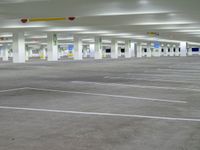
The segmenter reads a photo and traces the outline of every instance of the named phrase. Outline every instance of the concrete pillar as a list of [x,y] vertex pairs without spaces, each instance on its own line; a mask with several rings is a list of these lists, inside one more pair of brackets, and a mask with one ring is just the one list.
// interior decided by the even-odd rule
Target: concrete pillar
[[176,57],[180,56],[179,47],[179,46],[174,47],[176,48],[175,56],[178,56]]
[[187,42],[180,42],[180,47],[181,53],[180,51],[180,56],[183,56],[181,57],[187,56],[187,44],[188,46]]
[[132,52],[131,45],[131,41],[130,40],[126,40],[125,43],[125,58],[131,58],[132,57],[132,53],[131,50]]
[[62,49],[60,53],[62,58],[63,56],[64,58],[65,54],[64,49],[63,51]]
[[17,33],[13,33],[13,62],[16,63],[25,63],[25,58],[26,60],[25,55],[25,39],[24,34],[23,32],[19,32]]
[[60,58],[61,60],[62,55],[61,57],[61,50],[59,46],[58,48],[58,55],[57,55],[59,60]]
[[100,37],[95,37],[95,59],[102,59],[103,56],[102,51],[103,50],[102,47],[102,38]]
[[174,49],[173,45],[171,45],[170,50],[169,56],[172,56],[170,57],[174,56]]
[[136,55],[136,43],[132,42],[131,42],[130,46],[131,44],[131,57],[135,57]]
[[152,55],[151,48],[151,44],[149,42],[147,45],[147,57],[151,57]]
[[48,57],[48,61],[58,61],[58,46],[57,35],[54,33],[48,33],[48,37],[47,41],[48,45],[47,44]]
[[25,52],[26,61],[30,60],[29,59],[29,51],[27,49]]
[[193,47],[189,47],[188,50],[188,56],[192,56],[193,55],[192,48]]
[[200,49],[199,47],[199,51],[198,55],[200,55]]
[[82,41],[81,37],[75,36],[74,37],[74,60],[82,60],[83,58],[82,48],[83,49]]
[[111,58],[113,59],[117,59],[118,57],[118,43],[116,39],[112,39],[111,42]]
[[165,46],[164,48],[163,46],[164,52],[163,56],[168,56],[168,46]]
[[43,46],[42,49],[40,51],[40,59],[45,60],[46,60],[46,54],[47,56],[46,51],[46,50]]
[[141,58],[142,56],[142,45],[139,43],[137,43],[136,56],[137,58]]
[[33,57],[33,50],[29,48],[29,58]]
[[95,44],[91,44],[89,45],[90,53],[89,54],[90,58],[94,58],[95,56]]
[[161,47],[159,48],[154,48],[154,57],[161,57]]
[[6,46],[3,47],[2,56],[2,60],[4,61],[8,61],[9,59],[9,52],[8,54],[9,48]]
[[58,59],[61,59],[62,55],[62,53],[60,49],[58,52]]

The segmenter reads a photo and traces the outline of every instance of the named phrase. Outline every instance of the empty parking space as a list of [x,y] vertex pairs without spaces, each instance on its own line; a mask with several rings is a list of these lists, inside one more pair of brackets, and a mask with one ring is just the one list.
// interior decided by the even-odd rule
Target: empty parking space
[[[160,64],[160,59],[154,59],[144,62],[140,60],[109,61],[94,62],[88,61],[77,63],[69,62],[55,63],[35,65],[35,62],[24,65],[24,67],[19,67],[17,72],[13,74],[11,68],[15,65],[1,65],[3,74],[10,73],[5,76],[1,76],[0,93],[0,148],[5,150],[12,149],[18,150],[25,149],[64,149],[68,148],[77,150],[90,149],[104,150],[105,149],[132,149],[133,147],[139,150],[147,149],[151,150],[158,149],[162,146],[164,150],[171,149],[199,149],[200,135],[199,124],[200,126],[200,92],[198,74],[200,67],[196,64],[195,76],[192,76],[192,72],[182,71],[175,71],[166,70],[164,61]],[[136,78],[145,77],[149,82],[142,79],[141,81],[105,78],[107,76],[133,76]],[[184,58],[175,59],[171,63],[169,66],[177,66]],[[151,77],[156,78],[166,77],[169,81],[153,81]],[[185,58],[184,61],[189,63],[193,58]],[[25,67],[33,67],[33,71],[29,72]],[[190,79],[195,80],[197,82],[190,81]],[[166,64],[169,61],[165,58]],[[46,70],[43,66],[48,66]],[[123,68],[120,72],[118,68]],[[165,71],[161,73],[162,68]]]

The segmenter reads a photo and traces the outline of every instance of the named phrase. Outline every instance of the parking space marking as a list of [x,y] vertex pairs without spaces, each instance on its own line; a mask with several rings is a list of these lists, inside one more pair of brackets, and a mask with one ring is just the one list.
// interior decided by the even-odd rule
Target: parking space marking
[[167,82],[182,83],[192,83],[189,81],[185,81],[187,80],[182,81],[170,80],[157,79],[153,79],[139,78],[124,77],[116,77],[106,76],[103,78],[108,79],[121,79],[130,80],[145,81],[149,81],[153,82],[151,81],[163,82]]
[[75,94],[89,95],[94,96],[100,96],[109,97],[118,98],[133,99],[137,100],[152,101],[162,102],[173,103],[180,103],[185,104],[189,102],[183,101],[174,100],[162,99],[151,98],[137,97],[132,96],[118,95],[112,95],[108,94],[96,93],[80,92],[76,91],[67,91],[61,90],[49,89],[37,88],[29,87],[28,89],[41,91],[52,92],[66,93]]
[[171,71],[175,72],[188,73],[200,73],[200,71],[194,70],[184,70],[173,68],[175,69],[165,69],[159,68],[156,70],[161,71],[170,71],[171,73]]
[[134,73],[126,73],[126,75],[133,76],[146,76],[153,77],[151,76],[156,77],[172,77],[187,78],[187,80],[189,76],[190,79],[188,79],[192,81],[195,80],[200,80],[199,75],[191,75],[193,76],[189,75],[185,75],[181,74],[182,75],[172,74],[151,74],[153,73],[149,74],[139,73],[138,74]]
[[21,88],[16,88],[3,90],[0,90],[0,93],[10,92],[14,91],[25,90],[29,87],[23,87]]
[[119,86],[128,87],[139,88],[143,88],[147,89],[145,88],[152,89],[158,89],[173,90],[177,90],[182,91],[180,90],[189,91],[193,91],[200,92],[200,89],[183,88],[177,87],[170,87],[154,86],[148,86],[140,85],[128,84],[114,83],[110,83],[96,82],[80,81],[71,81],[71,83],[82,84],[90,84],[101,85],[106,86],[104,85],[109,86]]
[[150,119],[160,120],[177,121],[181,121],[196,122],[200,122],[200,119],[190,118],[178,118],[168,117],[152,116],[139,115],[123,114],[106,113],[93,112],[89,112],[73,111],[58,110],[48,109],[44,109],[30,108],[16,107],[0,106],[0,109],[11,110],[15,110],[28,111],[45,112],[58,113],[62,113],[78,115],[90,115],[101,116],[116,117],[120,117],[133,118]]

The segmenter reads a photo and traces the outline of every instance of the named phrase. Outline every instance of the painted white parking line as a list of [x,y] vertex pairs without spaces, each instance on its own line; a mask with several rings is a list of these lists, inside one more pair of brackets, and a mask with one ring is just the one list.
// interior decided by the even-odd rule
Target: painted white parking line
[[164,72],[163,71],[177,72],[188,73],[200,73],[200,71],[196,70],[188,70],[174,69],[165,69],[159,68],[156,70]]
[[190,118],[178,118],[168,117],[152,116],[139,115],[125,114],[121,114],[107,113],[91,112],[72,111],[59,110],[45,109],[29,108],[18,107],[14,107],[0,106],[0,109],[10,110],[14,110],[29,111],[43,112],[60,113],[72,114],[81,115],[90,115],[101,116],[118,117],[136,118],[151,119],[160,120],[177,121],[181,121],[196,122],[200,122],[200,119]]
[[131,80],[146,81],[154,81],[163,82],[167,82],[182,83],[192,83],[189,81],[185,81],[187,80],[182,81],[172,80],[156,79],[150,79],[142,78],[138,78],[124,77],[115,77],[111,76],[113,77],[109,76],[106,76],[103,78],[108,79],[120,79]]
[[112,95],[108,94],[94,93],[81,92],[75,91],[67,91],[59,90],[51,89],[35,88],[29,87],[28,89],[41,91],[52,92],[68,93],[73,94],[91,95],[92,96],[100,96],[109,97],[118,98],[133,99],[137,100],[152,101],[162,102],[173,103],[182,103],[184,104],[188,102],[184,101],[173,100],[163,99],[150,98],[138,97],[129,96],[121,95]]
[[16,88],[3,90],[0,90],[0,93],[9,92],[23,90],[25,90],[29,87],[23,87],[21,88]]
[[92,84],[106,86],[118,86],[129,87],[138,88],[142,88],[147,89],[145,88],[150,89],[157,89],[172,90],[187,91],[193,91],[200,92],[200,89],[193,89],[187,88],[173,87],[169,87],[153,86],[147,86],[139,85],[127,84],[115,83],[111,83],[95,82],[79,81],[71,81],[71,83],[80,84]]
[[199,75],[198,74],[194,75],[185,75],[181,74],[183,75],[169,74],[151,74],[137,73],[139,74],[133,73],[126,73],[126,75],[131,76],[141,76],[156,77],[172,77],[185,78],[191,81],[195,81],[193,80],[197,81],[195,80],[200,80]]

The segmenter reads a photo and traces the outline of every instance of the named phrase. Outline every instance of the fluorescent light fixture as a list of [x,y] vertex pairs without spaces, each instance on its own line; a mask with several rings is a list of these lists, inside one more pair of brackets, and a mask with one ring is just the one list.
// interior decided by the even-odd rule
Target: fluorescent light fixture
[[111,43],[111,40],[102,40],[102,43]]
[[5,41],[0,41],[1,44],[12,43],[14,41],[12,40],[3,40]]
[[26,37],[29,39],[46,39],[48,37],[45,35],[41,35],[43,36],[34,36]]
[[136,35],[134,36],[120,36],[123,38],[144,38],[148,36],[140,35]]
[[107,12],[109,13],[96,14],[95,16],[112,16],[127,15],[141,15],[145,14],[143,15],[148,14],[166,14],[171,12],[169,11],[136,11],[132,12],[109,12],[111,13]]
[[89,39],[84,39],[81,41],[93,42],[94,42],[94,39],[88,38]]
[[47,43],[41,43],[41,45],[47,45]]
[[101,34],[104,36],[131,36],[131,34],[127,33],[114,33],[110,34]]
[[186,22],[182,21],[184,22],[180,21],[181,22],[177,21],[170,21],[172,22],[169,21],[167,22],[147,22],[141,23],[131,24],[134,25],[167,25],[180,24],[191,24],[196,22]]
[[177,15],[176,13],[170,13],[167,15],[173,17]]
[[144,4],[149,4],[149,0],[139,0],[139,4],[146,5]]
[[[60,45],[68,45],[69,43],[58,43]],[[74,43],[70,43],[71,44],[72,44]]]
[[17,28],[42,28],[47,26],[45,25],[8,25],[10,26],[5,26],[0,28],[12,28],[10,29]]
[[36,41],[26,41],[25,44],[38,44],[40,42]]
[[200,35],[200,32],[182,32],[188,35],[192,35],[197,36],[195,35]]
[[111,32],[107,31],[86,31],[82,32],[79,32],[79,34],[109,34]]
[[73,40],[75,38],[71,37],[66,37],[68,38],[58,38],[58,40]]
[[83,31],[87,29],[81,28],[77,28],[73,27],[75,28],[70,27],[68,28],[54,28],[46,30],[47,31],[53,32],[51,31],[56,32],[69,31],[69,32],[72,31],[70,32],[77,31]]
[[13,37],[13,34],[0,34],[0,37],[6,38]]
[[200,30],[178,30],[175,32],[200,32]]
[[192,42],[188,42],[188,44],[193,45],[195,45],[200,46],[200,43]]
[[125,42],[123,41],[118,41],[118,44],[125,44]]
[[163,30],[167,29],[165,30],[170,29],[170,30],[177,29],[200,29],[200,27],[161,27],[157,29],[165,29]]

